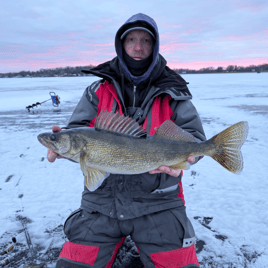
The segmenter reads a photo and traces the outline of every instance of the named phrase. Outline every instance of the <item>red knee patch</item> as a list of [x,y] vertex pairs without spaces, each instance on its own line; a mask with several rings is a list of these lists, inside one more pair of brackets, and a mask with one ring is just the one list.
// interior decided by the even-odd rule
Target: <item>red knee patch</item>
[[156,268],[174,268],[183,267],[192,264],[198,265],[196,266],[199,267],[198,259],[197,258],[194,245],[192,245],[192,246],[164,252],[156,253],[152,253],[151,255],[151,259],[154,264]]
[[65,243],[61,252],[59,256],[59,258],[66,258],[66,259],[81,263],[87,264],[93,266],[97,257],[98,251],[99,251],[99,247],[93,246],[83,245],[70,242],[65,242]]

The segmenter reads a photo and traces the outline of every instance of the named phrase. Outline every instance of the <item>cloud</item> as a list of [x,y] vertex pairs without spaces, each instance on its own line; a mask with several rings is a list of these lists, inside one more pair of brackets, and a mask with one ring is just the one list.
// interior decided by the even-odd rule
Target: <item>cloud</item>
[[110,59],[115,56],[114,41],[115,34],[118,29],[131,15],[141,12],[149,15],[157,22],[160,34],[160,52],[163,56],[168,58],[170,63],[178,63],[187,66],[194,62],[196,66],[202,64],[215,64],[234,61],[248,62],[257,58],[258,62],[267,58],[267,52],[268,42],[267,38],[268,30],[267,26],[268,4],[266,0],[232,0],[220,1],[208,0],[204,1],[194,0],[190,2],[173,0],[150,0],[146,1],[140,0],[133,2],[121,0],[108,1],[68,0],[26,0],[22,1],[10,0],[1,2],[0,18],[1,30],[0,61],[0,72],[18,71],[31,68],[39,69],[57,65],[62,66],[66,65],[73,66],[79,62],[85,64],[96,64]]
[[191,47],[195,47],[201,50],[202,44],[201,42],[189,42],[187,43],[168,43],[164,45],[160,45],[160,53],[170,54],[173,53],[177,52],[181,50],[187,50],[191,48]]

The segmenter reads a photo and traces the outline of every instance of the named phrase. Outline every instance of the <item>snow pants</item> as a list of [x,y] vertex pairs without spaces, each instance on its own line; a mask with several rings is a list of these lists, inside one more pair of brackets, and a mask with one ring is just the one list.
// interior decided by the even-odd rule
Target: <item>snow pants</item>
[[172,268],[179,267],[196,268],[200,267],[197,258],[195,250],[195,237],[193,228],[189,220],[186,215],[185,207],[179,207],[128,220],[120,220],[108,217],[98,212],[89,212],[83,209],[79,209],[73,212],[66,221],[64,227],[64,231],[69,241],[64,244],[55,268],[82,268],[86,267],[111,268],[118,250],[122,244],[126,236],[130,235],[136,246],[140,255],[141,260],[146,268]]

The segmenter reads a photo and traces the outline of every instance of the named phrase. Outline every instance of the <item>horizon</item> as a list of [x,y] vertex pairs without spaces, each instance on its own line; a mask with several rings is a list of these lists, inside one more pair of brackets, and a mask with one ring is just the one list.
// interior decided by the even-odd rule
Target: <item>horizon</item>
[[[246,66],[238,65],[240,66],[231,64],[226,67],[221,66],[213,67],[211,66],[207,67],[203,67],[199,69],[180,68],[170,68],[173,70],[177,70],[194,71],[202,71],[202,69],[214,68],[214,70],[217,70],[217,68],[223,68],[223,71],[226,71],[227,67],[231,65],[231,66],[244,67],[242,68],[257,67],[257,68],[261,65],[267,65],[268,63],[262,63],[264,64],[257,65],[253,65],[251,64]],[[39,72],[43,70],[54,70],[62,68],[63,69],[68,68],[72,68],[89,67],[96,67],[95,65],[89,64],[88,65],[82,66],[66,66],[62,67],[48,68],[41,68],[37,70],[33,71],[29,70],[22,70],[14,72],[10,72],[0,73],[1,74],[15,73],[26,72]]]
[[195,0],[191,1],[191,4],[174,0],[153,2],[152,0],[145,2],[138,0],[134,3],[127,3],[122,0],[116,0],[112,2],[102,1],[95,3],[79,0],[75,2],[68,0],[62,1],[42,0],[38,1],[28,0],[22,3],[11,0],[2,3],[0,20],[2,27],[1,32],[2,40],[0,46],[0,73],[27,71],[37,71],[41,69],[48,69],[94,65],[98,65],[115,57],[114,38],[117,31],[124,22],[131,16],[137,13],[145,13],[154,19],[158,26],[160,38],[160,52],[167,61],[167,66],[173,69],[185,69],[198,70],[211,67],[215,68],[220,67],[226,68],[230,65],[239,66],[260,65],[268,63],[268,22],[268,3],[262,0],[251,1],[247,0],[242,1],[238,0],[217,1],[209,0],[202,2]]

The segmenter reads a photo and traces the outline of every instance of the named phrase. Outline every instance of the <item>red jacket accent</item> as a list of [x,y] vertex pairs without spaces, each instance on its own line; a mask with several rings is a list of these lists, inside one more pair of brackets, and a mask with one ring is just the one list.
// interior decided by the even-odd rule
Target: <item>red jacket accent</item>
[[[171,100],[171,96],[169,95],[167,95],[162,99],[160,96],[156,97],[153,103],[152,110],[151,127],[150,131],[150,135],[154,135],[154,134],[156,130],[163,122],[167,120],[171,120],[171,118],[173,114],[173,112],[169,105],[169,101]],[[145,129],[146,129],[147,123],[147,116],[144,122],[143,127]]]
[[[102,110],[110,112],[112,111],[113,104],[113,100],[116,99],[118,106],[117,111],[122,115],[123,113],[121,104],[119,100],[115,89],[113,85],[108,83],[108,81],[105,81],[105,83],[100,85],[97,91],[96,92],[97,97],[98,95],[99,101],[97,114],[98,116],[101,110]],[[94,127],[95,119],[95,117],[90,123],[89,127]]]
[[[156,130],[164,121],[169,120],[173,120],[171,119],[173,112],[169,104],[171,97],[170,95],[167,95],[163,97],[158,96],[155,99],[152,106],[152,113],[151,124],[150,135],[154,135]],[[97,114],[98,116],[101,110],[108,110],[108,113],[112,111],[113,104],[113,100],[116,99],[118,106],[117,111],[122,115],[123,113],[121,104],[119,100],[114,86],[107,81],[105,83],[100,85],[96,92],[97,97],[98,95],[99,101]],[[182,182],[179,182],[180,190],[178,197],[181,198],[185,206],[185,202],[183,193]],[[147,116],[142,126],[146,131],[147,125]],[[89,127],[94,127],[95,117],[90,123]]]

